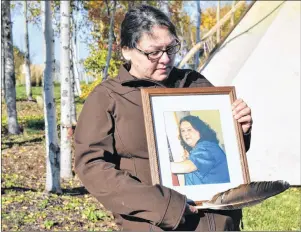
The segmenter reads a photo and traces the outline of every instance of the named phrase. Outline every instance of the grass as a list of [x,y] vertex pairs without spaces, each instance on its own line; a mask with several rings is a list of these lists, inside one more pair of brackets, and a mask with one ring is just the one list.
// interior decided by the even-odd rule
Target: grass
[[[25,86],[16,86],[16,97],[17,101],[16,105],[17,109],[18,123],[22,126],[23,130],[23,135],[25,136],[25,140],[31,138],[27,138],[27,136],[36,138],[44,136],[44,128],[45,126],[43,109],[39,108],[37,102],[27,101],[26,95],[26,91]],[[56,108],[56,113],[57,123],[58,129],[60,125],[60,114],[61,110],[60,105],[60,86],[56,84],[54,88],[54,92]],[[3,101],[2,106],[1,125],[2,123],[2,134],[4,134],[7,127],[7,121],[6,106]],[[77,112],[77,118],[83,106],[84,100],[76,96],[75,100]],[[32,87],[32,95],[34,99],[38,96],[42,96],[42,87]],[[3,137],[4,143],[2,146],[6,147],[5,145],[7,140],[10,140],[10,144],[12,144],[14,140],[14,136]],[[19,141],[24,139],[17,136],[16,140],[17,144]]]
[[262,203],[258,205],[252,207],[248,207],[243,210],[243,218],[244,230],[249,231],[301,231],[301,212],[300,208],[301,202],[301,188],[290,188],[289,190],[276,196],[266,200]]
[[[17,101],[26,100],[27,100],[26,93],[26,89],[24,85],[19,85],[17,86],[16,87],[16,97]],[[42,87],[36,86],[33,86],[31,87],[32,93],[33,100],[34,98],[35,100],[36,96],[42,96]],[[60,85],[56,83],[55,82],[54,89],[54,95],[55,99],[59,99],[60,97]]]
[[[17,103],[18,119],[23,128],[23,134],[11,136],[6,135],[2,130],[2,142],[1,146],[2,154],[2,176],[1,180],[2,204],[2,231],[31,231],[35,230],[46,231],[108,231],[117,230],[112,214],[108,211],[94,198],[83,188],[77,177],[69,181],[62,181],[63,195],[49,194],[44,193],[45,185],[45,139],[43,109],[40,109],[35,102],[30,102],[26,101],[25,86],[17,86]],[[258,205],[243,209],[243,222],[245,231],[273,231],[277,230],[286,231],[301,231],[301,225],[300,221],[301,211],[300,207],[301,199],[301,188],[291,188],[285,192],[269,199]],[[6,112],[5,105],[2,103],[2,126],[6,126]],[[42,95],[42,87],[33,87],[33,96]],[[59,126],[60,112],[60,101],[56,100],[57,122]],[[76,98],[77,114],[81,111],[83,104],[82,100]],[[56,97],[60,97],[60,88],[57,84],[54,91]]]

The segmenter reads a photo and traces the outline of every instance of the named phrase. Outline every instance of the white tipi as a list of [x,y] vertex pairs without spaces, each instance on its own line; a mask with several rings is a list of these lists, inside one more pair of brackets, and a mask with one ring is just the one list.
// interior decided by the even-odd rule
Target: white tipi
[[252,109],[253,124],[251,148],[247,154],[251,181],[264,180],[272,180],[283,179],[294,185],[300,185],[300,62],[300,15],[301,3],[297,1],[256,1],[244,17],[202,68],[201,73],[216,86],[235,86],[237,96],[244,99]]

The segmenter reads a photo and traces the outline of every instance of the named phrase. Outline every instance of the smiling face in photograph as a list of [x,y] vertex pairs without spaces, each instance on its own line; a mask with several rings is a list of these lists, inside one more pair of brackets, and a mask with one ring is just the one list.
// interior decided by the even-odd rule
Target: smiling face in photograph
[[192,126],[189,122],[185,121],[183,121],[180,126],[180,132],[183,139],[186,144],[193,148],[199,140],[201,137],[200,132],[195,129]]

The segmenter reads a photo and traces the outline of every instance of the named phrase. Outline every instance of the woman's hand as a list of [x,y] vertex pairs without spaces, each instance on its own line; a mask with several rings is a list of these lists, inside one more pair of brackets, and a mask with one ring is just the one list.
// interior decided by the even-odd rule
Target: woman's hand
[[252,122],[251,110],[245,102],[241,99],[237,99],[232,105],[232,112],[235,119],[242,125],[242,129],[244,133],[247,133],[250,129],[252,126],[253,120]]
[[191,204],[186,203],[186,207],[183,215],[181,219],[180,224],[184,224],[185,222],[185,216],[190,215],[196,214],[198,213],[198,209],[194,206],[190,205]]

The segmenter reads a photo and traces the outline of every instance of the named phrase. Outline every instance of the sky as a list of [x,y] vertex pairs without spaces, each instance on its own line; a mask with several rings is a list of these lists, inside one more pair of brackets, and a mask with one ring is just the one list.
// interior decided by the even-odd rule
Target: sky
[[[28,28],[29,34],[30,59],[32,64],[44,64],[43,57],[43,30],[32,24],[29,24]],[[23,51],[25,50],[24,32],[24,28],[23,9],[18,10],[12,13],[13,31],[13,43],[17,46]],[[79,40],[78,43],[78,55],[79,59],[85,59],[89,54],[89,49],[87,44]],[[196,3],[193,1],[186,1],[184,6],[184,10],[190,13],[192,19],[197,17],[195,11],[196,7]],[[60,59],[60,47],[59,38],[55,38],[55,58],[58,62]],[[216,4],[217,1],[201,1],[201,8],[205,8]],[[224,4],[232,1],[223,1],[222,4]]]
[[[43,57],[43,33],[42,29],[37,26],[30,23],[28,26],[29,41],[30,57],[32,64],[44,64]],[[22,10],[18,11],[12,14],[12,20],[13,24],[12,28],[13,32],[13,43],[17,46],[23,51],[25,50],[25,40],[24,35],[25,31],[24,24],[24,19]],[[89,54],[89,50],[86,43],[78,41],[79,59],[86,58]],[[60,61],[60,42],[59,38],[55,37],[55,59]]]

